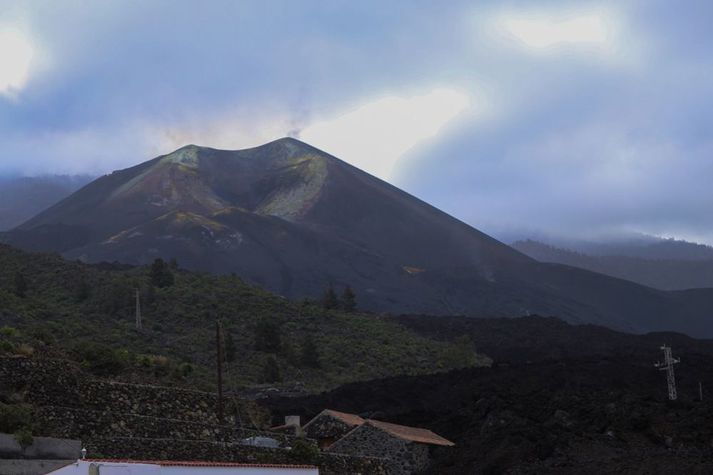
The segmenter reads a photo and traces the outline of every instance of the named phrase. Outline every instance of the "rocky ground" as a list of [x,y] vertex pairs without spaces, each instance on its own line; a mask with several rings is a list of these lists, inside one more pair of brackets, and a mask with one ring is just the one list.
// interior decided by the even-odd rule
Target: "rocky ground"
[[[443,338],[462,333],[474,334],[479,349],[497,360],[492,368],[467,369],[432,376],[402,377],[347,385],[329,393],[303,398],[274,398],[267,401],[276,417],[298,413],[309,416],[326,407],[404,424],[427,427],[457,443],[457,447],[434,450],[431,474],[491,473],[533,474],[538,473],[713,473],[713,344],[674,334],[634,336],[590,326],[574,327],[553,319],[531,318],[513,320],[467,321],[454,318],[437,328]],[[682,360],[677,369],[679,401],[667,401],[665,375],[651,365],[660,355],[660,344],[669,343]],[[431,325],[413,317],[403,317],[425,333]],[[703,383],[704,400],[699,402],[698,381]]]

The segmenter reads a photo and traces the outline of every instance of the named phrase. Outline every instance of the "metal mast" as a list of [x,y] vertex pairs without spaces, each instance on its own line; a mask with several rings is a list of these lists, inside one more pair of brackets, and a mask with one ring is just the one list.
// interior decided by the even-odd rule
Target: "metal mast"
[[664,351],[664,363],[658,362],[653,365],[662,371],[666,371],[667,377],[669,400],[677,400],[677,395],[674,370],[674,364],[679,363],[681,359],[672,357],[672,349],[664,344],[660,349]]
[[141,315],[140,298],[140,293],[139,289],[135,289],[135,301],[136,311],[135,309],[136,317],[136,329],[141,331],[142,327],[142,319]]

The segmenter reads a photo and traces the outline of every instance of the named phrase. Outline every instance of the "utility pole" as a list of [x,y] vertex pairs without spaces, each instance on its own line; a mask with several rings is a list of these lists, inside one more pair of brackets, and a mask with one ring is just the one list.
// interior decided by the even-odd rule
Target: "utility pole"
[[703,382],[699,381],[699,400],[702,401],[703,401],[703,394],[702,383]]
[[671,347],[664,345],[659,348],[664,351],[664,363],[658,362],[653,365],[662,371],[666,371],[667,377],[669,400],[677,400],[677,395],[674,370],[674,364],[679,363],[681,359],[673,357]]
[[135,312],[136,320],[136,329],[141,331],[142,327],[142,320],[140,302],[140,293],[139,289],[135,289],[135,304],[136,308]]
[[218,398],[217,410],[218,420],[221,425],[224,421],[223,404],[223,394],[222,367],[223,361],[222,338],[222,329],[220,321],[216,320],[216,346],[217,368]]

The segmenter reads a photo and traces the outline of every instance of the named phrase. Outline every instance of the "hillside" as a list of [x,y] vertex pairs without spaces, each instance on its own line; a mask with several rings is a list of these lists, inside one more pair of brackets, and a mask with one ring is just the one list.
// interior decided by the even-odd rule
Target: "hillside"
[[336,158],[299,141],[285,138],[250,150],[224,151],[191,145],[136,166],[100,178],[2,237],[6,242],[24,249],[60,252],[67,258],[90,262],[117,261],[134,265],[148,264],[156,258],[177,259],[186,269],[236,275],[288,298],[318,297],[328,285],[354,288],[364,309],[391,313],[464,314],[478,316],[509,316],[533,313],[555,315],[571,322],[595,323],[632,332],[673,329],[696,335],[713,335],[713,325],[708,318],[713,309],[713,291],[689,295],[661,292],[622,280],[561,265],[542,264],[408,194]]
[[0,231],[9,230],[19,225],[72,193],[92,180],[89,176],[48,175],[35,177],[0,177]]
[[593,256],[622,256],[656,260],[675,260],[698,261],[713,260],[713,246],[671,238],[663,238],[647,235],[636,235],[628,237],[610,238],[599,241],[574,240],[570,239],[545,239],[540,241],[553,246]]
[[[329,388],[346,382],[398,374],[422,374],[472,364],[486,364],[488,359],[477,356],[472,349],[423,337],[386,317],[338,310],[324,310],[318,302],[293,302],[245,283],[235,276],[210,276],[167,267],[160,274],[157,286],[149,268],[106,264],[94,266],[64,260],[56,255],[27,253],[2,245],[0,249],[0,353],[69,358],[79,361],[95,375],[130,381],[156,381],[202,389],[213,389],[215,378],[215,320],[222,321],[226,332],[227,388],[231,390],[274,386],[303,392]],[[135,330],[134,288],[141,289],[143,331]],[[173,284],[164,283],[166,274],[172,276]],[[269,362],[274,357],[277,368]]]
[[696,288],[713,287],[713,249],[705,246],[677,241],[664,241],[636,247],[632,245],[604,246],[590,249],[591,255],[582,250],[578,252],[549,245],[538,241],[527,240],[514,242],[511,247],[541,262],[557,263],[580,268],[627,280],[662,290],[679,290]]

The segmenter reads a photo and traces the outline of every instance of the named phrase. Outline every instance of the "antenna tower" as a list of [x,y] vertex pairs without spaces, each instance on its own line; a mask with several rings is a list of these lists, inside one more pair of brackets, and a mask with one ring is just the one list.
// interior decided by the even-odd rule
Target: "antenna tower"
[[674,370],[674,364],[679,363],[681,359],[672,357],[672,348],[664,345],[659,348],[664,351],[664,363],[658,362],[653,365],[662,371],[666,371],[667,377],[669,400],[677,400],[677,394]]

